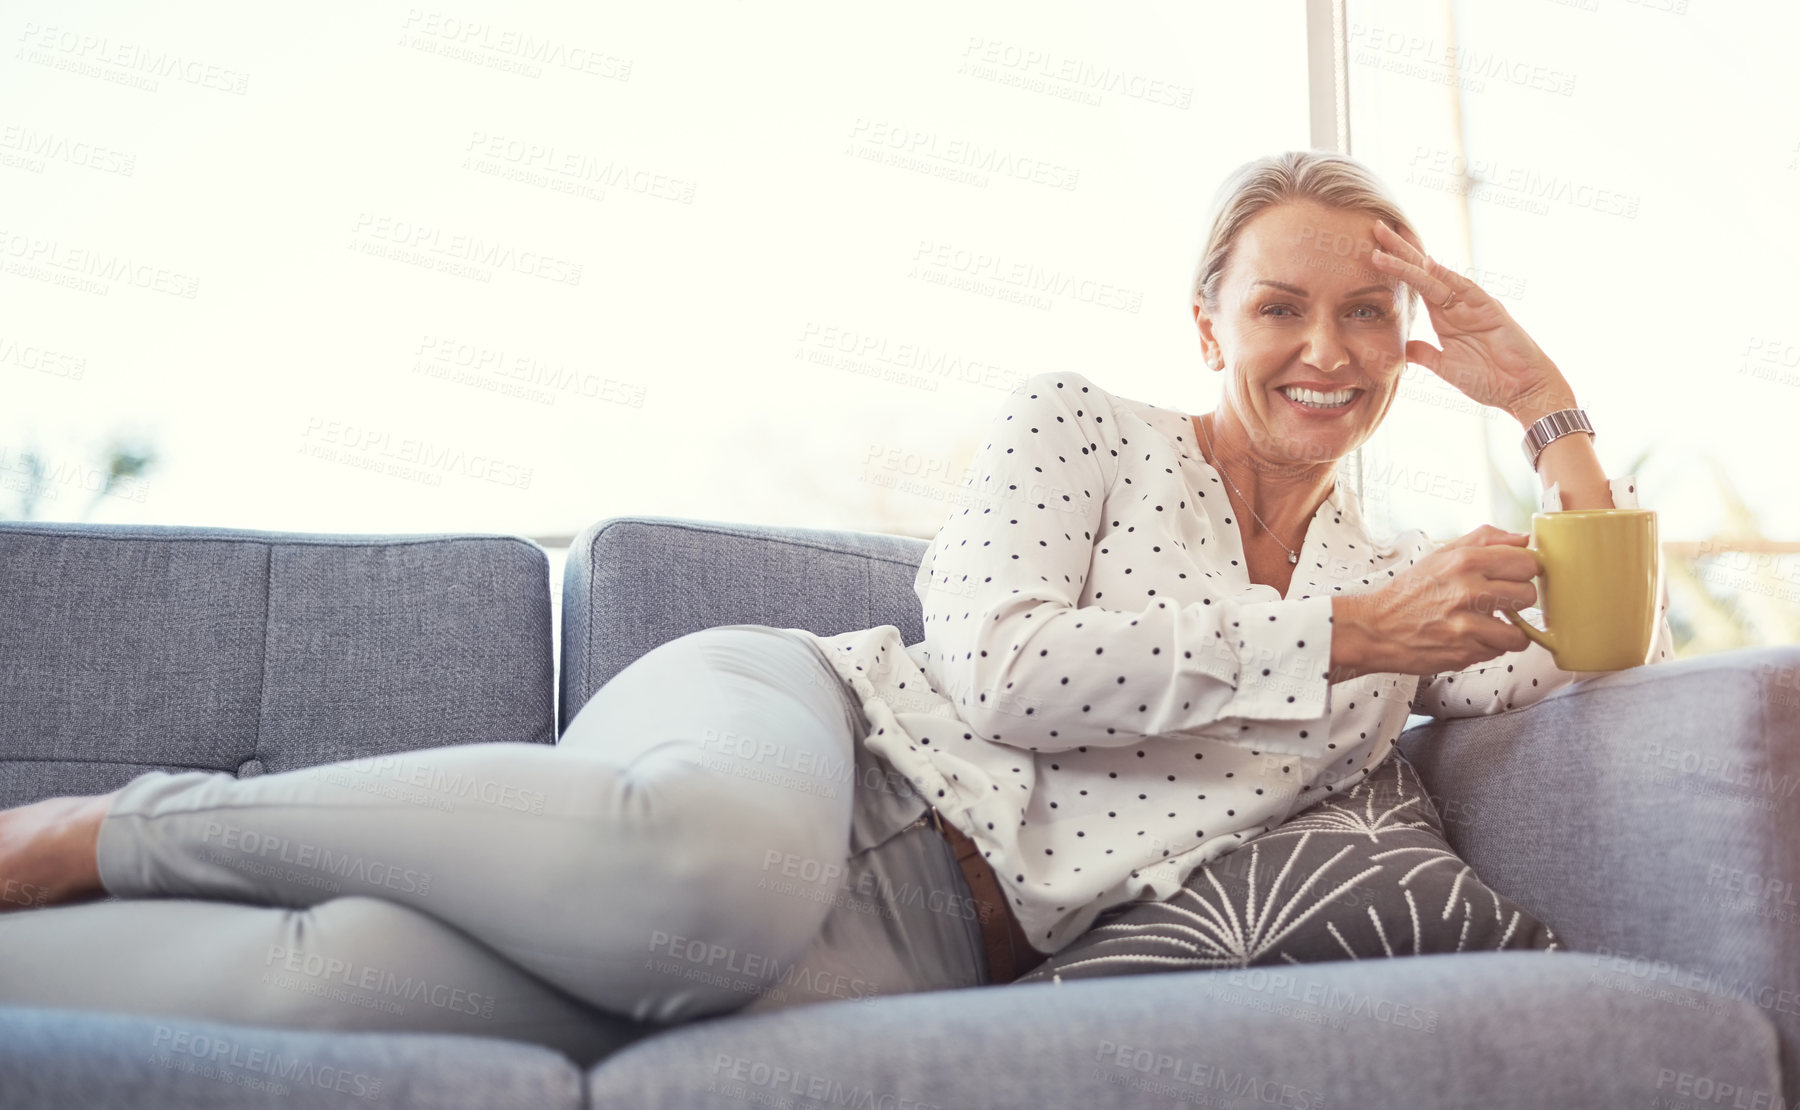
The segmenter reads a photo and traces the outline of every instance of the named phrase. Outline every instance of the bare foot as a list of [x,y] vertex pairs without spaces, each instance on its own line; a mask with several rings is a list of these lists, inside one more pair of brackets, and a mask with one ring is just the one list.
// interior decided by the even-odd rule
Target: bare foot
[[79,900],[102,893],[96,851],[99,827],[118,792],[104,795],[51,798],[0,812],[0,913]]

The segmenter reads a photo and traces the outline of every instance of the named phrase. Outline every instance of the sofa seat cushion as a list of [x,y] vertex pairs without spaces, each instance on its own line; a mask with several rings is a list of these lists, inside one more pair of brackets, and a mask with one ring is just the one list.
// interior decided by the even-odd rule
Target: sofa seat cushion
[[583,1106],[580,1072],[567,1057],[543,1047],[501,1039],[424,1034],[318,1033],[195,1021],[92,1013],[72,1010],[0,1007],[0,1104],[11,1110],[64,1110],[71,1107],[131,1107],[135,1110],[217,1110],[250,1106],[279,1106],[289,1110],[341,1110],[346,1107],[433,1110],[575,1110]]
[[1443,1110],[1644,1107],[1698,1101],[1691,1091],[1729,1089],[1766,1104],[1780,1093],[1774,1029],[1754,1004],[1645,983],[1582,954],[1530,950],[1002,985],[827,1003],[762,1015],[726,1015],[639,1040],[589,1072],[589,1101],[594,1110],[764,1106],[1009,1107],[1137,1110],[1143,1106],[1437,1107]]

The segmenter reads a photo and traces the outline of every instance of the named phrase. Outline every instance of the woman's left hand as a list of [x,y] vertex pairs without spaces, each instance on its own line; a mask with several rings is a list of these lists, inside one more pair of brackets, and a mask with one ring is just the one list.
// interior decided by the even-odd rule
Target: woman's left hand
[[[1405,240],[1386,223],[1378,220],[1375,235],[1378,247],[1371,260],[1377,268],[1409,284],[1421,294],[1442,349],[1417,339],[1406,343],[1407,361],[1422,365],[1480,404],[1501,408],[1525,424],[1557,408],[1575,407],[1572,391],[1558,369],[1496,299],[1481,289],[1477,283],[1441,265]],[[1454,294],[1448,309],[1443,303]]]

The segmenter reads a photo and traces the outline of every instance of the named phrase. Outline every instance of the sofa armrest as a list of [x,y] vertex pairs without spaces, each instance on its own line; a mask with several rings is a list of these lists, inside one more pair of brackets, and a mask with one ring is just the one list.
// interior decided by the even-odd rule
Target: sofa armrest
[[1658,984],[1680,983],[1748,999],[1765,1009],[1782,1034],[1784,1074],[1796,1076],[1795,1046],[1800,1043],[1800,941],[1800,789],[1800,647],[1735,651],[1588,678],[1526,709],[1479,718],[1432,722],[1407,731],[1399,742],[1444,814],[1449,842],[1488,883],[1550,923],[1565,947]]

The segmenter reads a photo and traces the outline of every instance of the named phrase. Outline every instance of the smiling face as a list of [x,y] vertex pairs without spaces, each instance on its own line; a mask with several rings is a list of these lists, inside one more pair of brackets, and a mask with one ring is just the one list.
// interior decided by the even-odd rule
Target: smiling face
[[1222,275],[1216,309],[1195,305],[1195,315],[1208,365],[1229,370],[1225,406],[1247,434],[1252,451],[1271,471],[1330,462],[1343,457],[1369,437],[1393,401],[1405,363],[1404,287],[1372,266],[1374,215],[1304,202],[1285,202],[1264,210],[1243,227]]

